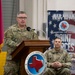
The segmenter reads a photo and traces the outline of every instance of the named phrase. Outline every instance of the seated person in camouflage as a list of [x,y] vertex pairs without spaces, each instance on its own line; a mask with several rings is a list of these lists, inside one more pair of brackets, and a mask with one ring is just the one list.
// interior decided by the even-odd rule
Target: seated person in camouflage
[[54,48],[50,50],[48,50],[44,53],[46,57],[47,61],[47,68],[44,74],[45,75],[71,75],[70,69],[71,65],[71,59],[69,55],[66,50],[65,50],[61,48],[62,42],[63,41],[59,38],[56,38],[54,41]]
[[27,28],[26,26],[27,16],[25,12],[21,11],[17,14],[17,16],[16,21],[17,19],[17,24],[15,24],[8,28],[5,32],[5,45],[7,45],[7,54],[6,63],[4,69],[4,75],[18,75],[19,65],[17,62],[13,61],[12,60],[12,56],[10,55],[20,43],[24,40],[30,40],[34,39],[34,40],[38,39],[38,37],[36,33],[32,30],[31,31],[27,31],[26,27]]

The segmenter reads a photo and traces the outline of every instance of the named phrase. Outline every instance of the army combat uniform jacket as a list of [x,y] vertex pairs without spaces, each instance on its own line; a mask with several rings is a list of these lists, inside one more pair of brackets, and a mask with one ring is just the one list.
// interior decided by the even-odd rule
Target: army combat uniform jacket
[[11,53],[14,51],[18,44],[19,44],[24,40],[34,40],[38,39],[38,37],[36,33],[32,30],[31,31],[27,31],[26,27],[25,29],[20,29],[17,24],[15,24],[13,25],[12,26],[8,28],[9,29],[5,31],[5,44],[7,47],[7,54],[6,63],[4,69],[4,73],[5,71],[4,75],[16,75],[17,71],[18,73],[18,67],[20,67],[16,65],[18,65],[16,62],[12,61],[12,58]]
[[21,29],[17,27],[19,26],[16,24],[14,25],[13,25],[10,27],[9,28],[5,33],[5,46],[6,44],[8,48],[7,51],[8,53],[7,60],[11,60],[12,59],[10,55],[12,52],[13,50],[14,52],[14,50],[17,46],[19,44],[23,41],[26,40],[30,40],[34,39],[34,40],[38,39],[38,37],[36,33],[35,34],[33,30],[31,31],[27,31],[26,27],[25,29]]
[[50,67],[51,67],[50,63],[52,63],[58,61],[62,63],[63,65],[63,67],[70,68],[71,66],[71,58],[69,54],[68,54],[66,50],[62,49],[60,51],[56,51],[54,47],[53,49],[49,50],[46,51],[45,54],[47,61],[47,66]]
[[[54,50],[56,49],[54,48],[50,50],[48,50],[45,52],[45,56],[47,60],[47,67],[45,73],[42,75],[71,75],[70,66],[71,68],[71,59],[69,55],[66,50],[62,49],[61,49],[58,51]],[[58,62],[62,63],[62,67],[56,68],[52,67],[51,64],[52,63],[54,62]]]

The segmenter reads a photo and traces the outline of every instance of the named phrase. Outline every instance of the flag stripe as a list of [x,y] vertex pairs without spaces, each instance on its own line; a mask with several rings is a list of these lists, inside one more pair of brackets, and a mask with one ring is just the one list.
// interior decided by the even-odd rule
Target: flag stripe
[[3,33],[3,24],[2,11],[2,0],[0,0],[0,51],[3,45],[4,34]]

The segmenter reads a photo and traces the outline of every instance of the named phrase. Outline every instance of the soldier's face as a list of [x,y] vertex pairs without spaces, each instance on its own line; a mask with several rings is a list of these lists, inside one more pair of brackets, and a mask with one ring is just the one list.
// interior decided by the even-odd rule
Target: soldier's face
[[58,38],[54,40],[54,45],[56,48],[60,48],[62,44],[62,43],[61,39],[58,39]]
[[21,27],[26,25],[27,15],[25,14],[19,14],[17,17],[17,21],[19,26],[21,26]]

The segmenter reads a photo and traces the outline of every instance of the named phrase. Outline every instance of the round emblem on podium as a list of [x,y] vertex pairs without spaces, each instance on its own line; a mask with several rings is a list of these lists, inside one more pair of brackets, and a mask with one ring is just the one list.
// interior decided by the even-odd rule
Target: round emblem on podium
[[47,62],[45,58],[45,57],[42,52],[38,51],[33,51],[35,52],[31,52],[27,57],[25,61],[25,69],[28,75],[38,75],[43,74],[47,66]]
[[59,24],[59,29],[63,31],[66,31],[69,27],[69,23],[66,21],[61,21]]

